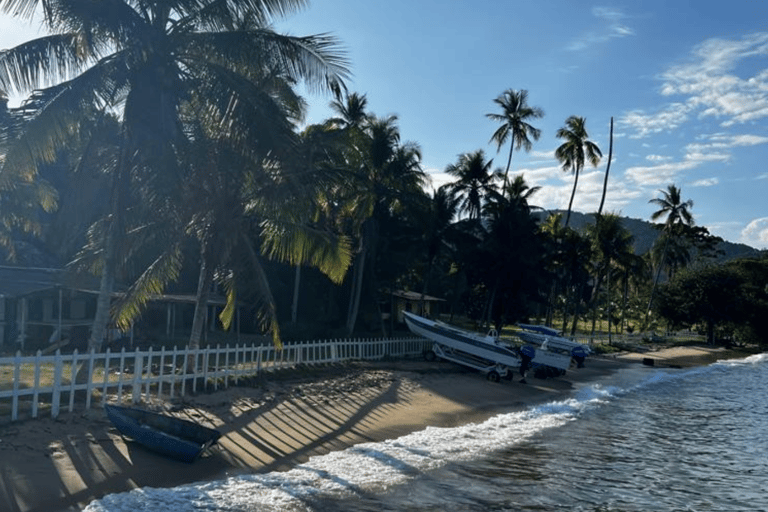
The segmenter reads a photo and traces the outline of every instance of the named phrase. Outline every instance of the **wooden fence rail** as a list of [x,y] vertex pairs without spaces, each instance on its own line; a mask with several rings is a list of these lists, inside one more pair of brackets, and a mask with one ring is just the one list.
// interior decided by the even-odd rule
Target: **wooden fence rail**
[[[309,365],[334,363],[352,360],[368,360],[419,355],[431,346],[431,342],[421,338],[342,340],[286,343],[280,351],[270,345],[259,345],[207,348],[195,350],[177,348],[128,352],[124,349],[118,352],[62,354],[58,351],[53,355],[43,355],[39,350],[35,356],[22,356],[19,351],[15,356],[0,358],[0,422],[18,420],[21,415],[38,418],[43,410],[55,419],[63,409],[72,412],[76,402],[85,404],[87,410],[96,400],[103,405],[107,400],[134,403],[145,400],[183,395],[189,390],[195,392],[200,384],[215,389],[237,383],[241,379],[255,376],[262,372],[294,367],[301,364]],[[81,368],[86,371],[88,378],[78,383],[76,377]]]

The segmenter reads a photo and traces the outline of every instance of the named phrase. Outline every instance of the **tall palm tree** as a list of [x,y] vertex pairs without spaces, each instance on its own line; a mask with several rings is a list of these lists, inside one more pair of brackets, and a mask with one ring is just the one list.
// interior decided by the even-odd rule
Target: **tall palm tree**
[[646,319],[649,316],[662,268],[666,259],[669,246],[671,239],[675,236],[675,231],[678,226],[693,226],[694,222],[693,216],[690,211],[693,206],[693,200],[689,200],[683,201],[681,195],[681,189],[672,184],[665,190],[659,190],[663,197],[650,199],[649,203],[654,204],[660,208],[651,215],[651,220],[655,221],[661,219],[665,219],[663,225],[663,231],[664,245],[661,252],[661,256],[657,263],[656,273],[653,284],[646,314]]
[[449,185],[450,192],[453,196],[461,198],[460,210],[466,212],[471,220],[480,220],[484,200],[496,189],[495,181],[496,175],[491,171],[493,160],[486,160],[484,150],[478,150],[473,152],[459,155],[457,162],[446,167],[445,172],[458,179]]
[[[592,335],[594,335],[599,295],[603,280],[607,279],[607,292],[610,296],[610,280],[613,267],[619,262],[628,259],[634,252],[632,245],[634,240],[633,236],[622,224],[621,218],[616,214],[598,215],[595,224],[591,226],[593,247],[596,258],[596,272],[591,300],[593,308]],[[611,330],[610,297],[609,295],[608,303],[609,333],[609,341]]]
[[[42,11],[43,21],[49,34],[0,53],[0,89],[23,93],[44,85],[48,87],[38,92],[37,113],[27,127],[25,140],[5,163],[30,168],[50,157],[68,134],[77,129],[84,109],[119,111],[123,122],[122,148],[116,162],[112,190],[112,214],[104,231],[102,281],[89,346],[99,348],[109,319],[110,298],[117,268],[118,246],[123,237],[127,187],[131,173],[142,172],[157,178],[157,183],[169,186],[182,178],[177,156],[185,143],[184,116],[215,117],[221,123],[217,126],[245,149],[255,140],[262,145],[292,136],[290,124],[282,122],[283,116],[262,116],[275,122],[252,124],[253,113],[276,107],[257,82],[265,77],[277,77],[286,84],[303,80],[315,89],[340,92],[347,74],[347,62],[335,38],[327,35],[297,37],[278,34],[269,27],[272,20],[292,12],[305,4],[300,0],[251,1],[239,0],[224,4],[216,0],[168,3],[162,0],[107,0],[97,4],[50,0]],[[2,12],[29,19],[36,14],[38,0],[13,0],[2,3]],[[182,114],[182,103],[191,105]]]
[[505,171],[502,189],[505,193],[508,182],[508,175],[514,149],[524,149],[527,153],[532,147],[531,139],[538,140],[542,132],[530,124],[531,120],[541,118],[544,114],[543,110],[537,107],[530,107],[527,103],[528,91],[507,89],[493,101],[501,108],[502,114],[494,113],[485,114],[487,117],[502,124],[491,137],[491,141],[497,143],[497,152],[503,147],[509,139],[510,145],[508,160]]
[[557,130],[556,137],[566,141],[555,150],[556,159],[561,162],[563,171],[575,174],[574,184],[567,211],[565,226],[568,227],[580,172],[587,162],[596,167],[600,160],[602,154],[598,146],[593,142],[589,140],[585,124],[585,117],[571,116],[566,119],[564,126]]
[[420,202],[423,197],[423,190],[427,177],[421,166],[421,149],[417,144],[410,142],[401,143],[396,116],[378,117],[370,115],[365,122],[362,130],[364,144],[353,147],[345,159],[350,171],[348,182],[340,197],[359,235],[359,245],[353,266],[351,294],[348,310],[346,328],[349,335],[354,331],[359,311],[364,281],[367,274],[372,294],[376,288],[376,271],[368,262],[375,262],[379,240],[380,221],[393,212],[406,207],[413,202]]

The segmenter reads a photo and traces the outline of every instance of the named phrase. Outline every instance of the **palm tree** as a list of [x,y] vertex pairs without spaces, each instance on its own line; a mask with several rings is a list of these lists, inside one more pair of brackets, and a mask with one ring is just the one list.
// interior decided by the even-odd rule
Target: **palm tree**
[[484,199],[497,189],[494,183],[496,176],[491,170],[493,159],[486,161],[483,150],[478,150],[471,153],[460,154],[457,162],[446,167],[445,172],[458,179],[449,185],[450,193],[455,197],[461,198],[460,211],[467,212],[470,220],[480,220]]
[[653,301],[654,296],[665,260],[671,239],[675,236],[674,232],[678,226],[693,226],[694,220],[690,210],[693,206],[693,200],[682,201],[681,194],[681,189],[672,184],[665,190],[660,190],[662,197],[649,200],[649,203],[657,205],[659,209],[651,215],[651,220],[655,221],[666,217],[663,226],[663,232],[664,244],[660,258],[657,262],[657,267],[646,315],[646,319],[649,316]]
[[[132,173],[146,173],[166,185],[179,182],[178,154],[185,145],[185,116],[219,120],[218,128],[244,149],[256,141],[263,147],[292,136],[290,124],[281,122],[283,115],[271,116],[266,111],[298,110],[297,106],[277,105],[260,86],[272,76],[286,85],[301,80],[316,89],[340,92],[347,74],[347,63],[335,38],[327,35],[300,37],[281,35],[270,29],[271,20],[289,14],[304,4],[299,0],[277,0],[268,2],[234,1],[225,5],[215,0],[184,2],[109,0],[98,5],[83,5],[65,0],[50,0],[42,11],[44,24],[50,34],[0,53],[0,89],[23,93],[45,84],[48,88],[38,92],[37,112],[12,159],[13,165],[31,168],[50,158],[67,134],[77,129],[85,109],[120,111],[123,127],[121,149],[115,166],[111,197],[112,211],[103,240],[102,282],[88,347],[99,348],[109,319],[110,299],[118,263],[118,246],[125,233],[126,188]],[[26,19],[36,15],[38,0],[17,0],[3,3],[1,10]],[[252,123],[256,112],[273,123]]]
[[491,137],[491,141],[497,143],[497,152],[510,139],[510,147],[508,160],[505,171],[502,191],[506,192],[506,187],[508,183],[508,176],[514,148],[523,149],[527,152],[531,150],[532,146],[531,137],[534,141],[539,139],[541,131],[530,124],[530,120],[541,118],[544,114],[543,110],[537,107],[530,107],[527,103],[528,91],[508,89],[493,101],[502,109],[502,114],[492,113],[486,114],[487,117],[502,124]]
[[589,140],[585,125],[585,117],[571,116],[565,120],[565,126],[559,129],[556,134],[557,137],[566,141],[556,149],[555,156],[562,165],[563,172],[573,172],[575,176],[573,189],[571,194],[565,223],[566,228],[569,224],[572,207],[578,182],[579,173],[587,161],[594,166],[598,165],[602,154],[598,146],[593,142]]
[[611,332],[610,291],[611,285],[610,281],[612,269],[618,262],[627,260],[634,252],[632,245],[634,240],[633,236],[622,224],[621,218],[617,214],[597,215],[595,224],[591,226],[593,247],[596,258],[596,272],[591,300],[593,307],[592,334],[594,336],[597,313],[598,297],[604,278],[608,280],[606,288],[608,295],[609,342]]
[[362,130],[364,144],[353,146],[345,158],[350,174],[347,185],[341,192],[340,201],[346,205],[348,216],[355,225],[355,229],[359,234],[359,245],[353,266],[351,296],[348,307],[346,328],[349,336],[354,331],[359,311],[364,281],[367,273],[372,295],[376,289],[376,271],[368,262],[375,262],[379,243],[380,222],[391,213],[421,201],[427,177],[421,166],[421,149],[417,144],[410,142],[401,143],[396,116],[378,117],[369,115]]

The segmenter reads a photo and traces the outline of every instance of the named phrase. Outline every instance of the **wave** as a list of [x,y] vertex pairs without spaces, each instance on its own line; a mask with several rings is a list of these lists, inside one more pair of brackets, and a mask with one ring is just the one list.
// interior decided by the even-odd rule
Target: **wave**
[[428,471],[438,469],[451,462],[478,459],[520,443],[545,430],[560,427],[578,418],[586,411],[600,407],[631,392],[648,391],[657,386],[715,371],[726,371],[735,365],[753,365],[768,362],[768,353],[735,362],[729,361],[687,370],[655,370],[650,374],[635,375],[632,383],[609,386],[594,384],[583,387],[571,398],[534,406],[524,411],[497,415],[483,422],[452,428],[431,427],[396,439],[377,443],[362,443],[341,451],[313,457],[309,461],[286,472],[234,476],[223,480],[182,486],[170,489],[144,488],[105,497],[88,505],[83,512],[113,512],[170,510],[188,512],[270,510],[294,511],[309,510],[307,500],[319,498],[341,499],[385,490],[405,483]]

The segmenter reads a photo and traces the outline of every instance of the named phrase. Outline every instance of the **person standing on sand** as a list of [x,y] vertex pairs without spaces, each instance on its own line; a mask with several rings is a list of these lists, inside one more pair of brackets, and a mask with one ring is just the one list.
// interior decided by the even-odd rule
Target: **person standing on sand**
[[527,371],[530,367],[532,358],[528,355],[524,353],[521,353],[521,363],[519,369],[520,374],[522,378],[519,382],[525,384],[527,383],[526,379],[526,375]]

